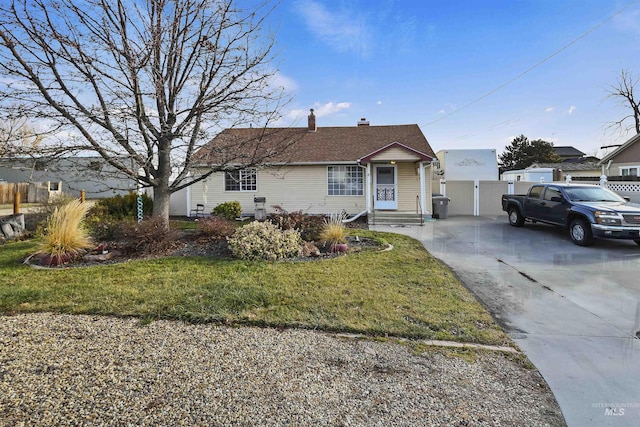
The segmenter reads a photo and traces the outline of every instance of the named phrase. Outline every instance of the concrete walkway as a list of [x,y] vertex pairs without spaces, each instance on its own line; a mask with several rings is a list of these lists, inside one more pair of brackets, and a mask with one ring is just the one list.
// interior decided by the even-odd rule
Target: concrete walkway
[[632,242],[603,240],[588,248],[574,245],[565,230],[539,224],[528,224],[521,229],[509,226],[506,216],[495,218],[471,217],[453,217],[412,227],[374,226],[374,230],[405,234],[420,240],[428,251],[451,267],[462,281],[491,312],[501,325],[539,370],[552,389],[570,427],[603,426],[640,426],[640,341],[636,336],[640,330],[640,247]]

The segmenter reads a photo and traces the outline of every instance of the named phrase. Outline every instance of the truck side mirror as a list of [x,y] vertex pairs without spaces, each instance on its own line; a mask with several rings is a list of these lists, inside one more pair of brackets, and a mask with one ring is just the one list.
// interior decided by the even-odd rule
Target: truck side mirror
[[560,196],[552,196],[551,199],[552,202],[557,202],[561,203],[564,202],[564,198]]

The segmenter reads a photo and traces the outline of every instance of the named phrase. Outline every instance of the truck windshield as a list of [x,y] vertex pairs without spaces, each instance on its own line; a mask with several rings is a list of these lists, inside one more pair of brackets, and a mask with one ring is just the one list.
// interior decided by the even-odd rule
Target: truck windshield
[[575,187],[565,188],[565,191],[570,200],[574,201],[597,202],[595,201],[610,202],[625,202],[625,200],[621,197],[609,190],[604,188],[593,186],[595,187]]

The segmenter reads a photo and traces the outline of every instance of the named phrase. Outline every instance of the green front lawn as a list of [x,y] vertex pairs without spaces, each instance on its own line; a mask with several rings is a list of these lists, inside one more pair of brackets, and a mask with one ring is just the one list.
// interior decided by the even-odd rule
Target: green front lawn
[[417,240],[399,235],[358,230],[359,236],[383,239],[394,246],[394,250],[383,252],[367,251],[325,260],[302,262],[249,262],[190,257],[130,261],[125,264],[53,270],[32,268],[22,264],[22,260],[36,249],[36,241],[10,243],[0,246],[0,314],[43,311],[140,317],[144,321],[156,319],[177,319],[192,322],[218,322],[228,324],[247,324],[277,327],[297,327],[349,332],[380,336],[439,339],[502,345],[509,340],[483,308],[458,281],[449,269],[429,254]]

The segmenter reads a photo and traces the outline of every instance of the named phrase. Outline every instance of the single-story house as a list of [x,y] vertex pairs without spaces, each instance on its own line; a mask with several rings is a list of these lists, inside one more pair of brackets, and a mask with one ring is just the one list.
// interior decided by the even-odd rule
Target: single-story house
[[535,163],[526,169],[539,168],[550,168],[554,170],[554,180],[559,181],[565,180],[567,176],[571,176],[573,178],[590,178],[596,181],[598,181],[601,174],[601,169],[597,162],[590,161],[580,162],[565,161],[561,163]]
[[364,118],[352,127],[317,127],[313,108],[308,117],[308,126],[293,128],[234,128],[225,130],[194,154],[195,165],[190,172],[195,175],[205,173],[215,166],[223,164],[220,159],[226,152],[225,146],[247,152],[238,157],[249,158],[251,150],[270,150],[270,146],[280,146],[283,139],[294,141],[285,151],[270,153],[269,163],[247,168],[236,167],[232,164],[223,171],[214,173],[207,178],[188,187],[182,208],[172,207],[172,214],[186,215],[199,204],[205,205],[205,212],[210,212],[218,204],[229,201],[240,201],[244,215],[254,213],[256,206],[253,198],[264,198],[267,212],[273,212],[275,205],[290,212],[299,210],[311,214],[328,214],[343,211],[352,215],[384,211],[417,213],[427,216],[431,211],[431,163],[436,156],[417,124],[401,125],[372,126]]
[[76,197],[80,196],[80,191],[84,189],[86,198],[100,198],[111,197],[118,194],[123,195],[131,191],[136,191],[136,182],[123,175],[100,157],[92,156],[84,157],[43,158],[0,158],[0,181],[5,181],[9,183],[39,183],[47,186],[50,192],[60,192]]
[[636,177],[640,176],[640,134],[637,134],[603,157],[598,163],[603,168],[604,174],[608,177]]

